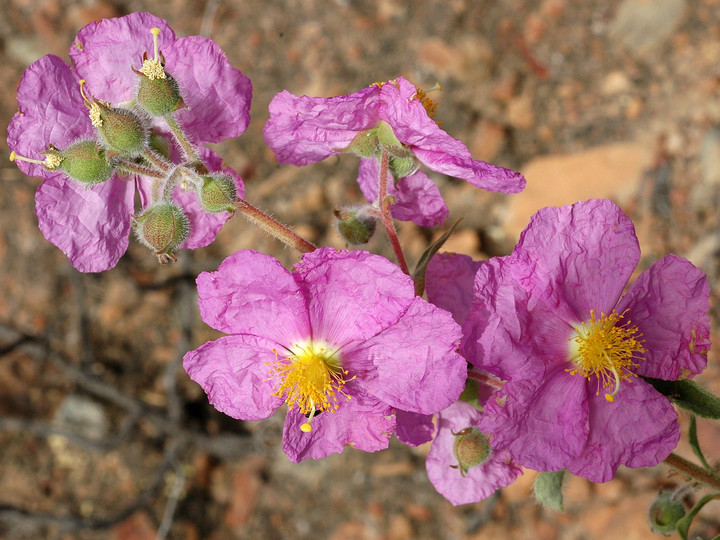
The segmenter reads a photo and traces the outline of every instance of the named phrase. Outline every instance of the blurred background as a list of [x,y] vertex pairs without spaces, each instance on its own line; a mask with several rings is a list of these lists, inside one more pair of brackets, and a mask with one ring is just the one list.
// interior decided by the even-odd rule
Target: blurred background
[[[94,20],[147,10],[167,20],[179,36],[199,34],[213,38],[254,84],[251,124],[245,135],[214,147],[245,180],[248,199],[317,244],[346,247],[333,228],[332,208],[363,200],[356,182],[357,160],[347,155],[303,168],[278,165],[261,138],[269,101],[281,90],[314,96],[345,95],[378,81],[402,75],[423,89],[442,83],[436,119],[449,134],[465,142],[476,158],[522,171],[529,181],[524,194],[508,196],[484,193],[461,181],[434,174],[451,212],[446,225],[431,230],[400,222],[400,234],[410,265],[456,218],[464,218],[444,249],[482,258],[508,254],[536,209],[594,197],[611,197],[634,219],[644,254],[638,272],[669,252],[684,256],[707,271],[713,291],[712,322],[717,323],[720,240],[717,211],[720,185],[720,0],[205,0],[133,1],[3,0],[0,22],[0,121],[5,129],[17,108],[15,93],[24,68],[47,53],[64,57],[79,29]],[[321,461],[291,464],[281,450],[282,414],[258,423],[237,422],[216,412],[181,368],[182,354],[219,335],[201,323],[193,280],[200,271],[211,271],[234,250],[250,248],[275,255],[289,268],[299,255],[234,216],[210,247],[180,255],[178,264],[163,267],[135,240],[116,268],[101,274],[79,274],[60,251],[42,237],[34,212],[34,192],[40,180],[21,175],[2,147],[0,211],[0,537],[8,539],[361,539],[537,539],[652,538],[645,512],[659,489],[671,490],[682,481],[667,468],[620,470],[615,480],[598,486],[574,477],[566,485],[566,512],[559,514],[539,507],[530,496],[534,472],[484,502],[455,508],[434,491],[423,468],[427,448],[407,448],[393,440],[389,450],[372,455],[350,449]],[[714,500],[695,521],[694,535],[709,539],[720,533],[720,503]],[[700,421],[699,438],[710,462],[720,461],[720,428]],[[711,351],[708,369],[697,380],[720,395],[718,351]],[[380,234],[367,249],[393,257]],[[688,444],[681,443],[678,453],[691,458]]]

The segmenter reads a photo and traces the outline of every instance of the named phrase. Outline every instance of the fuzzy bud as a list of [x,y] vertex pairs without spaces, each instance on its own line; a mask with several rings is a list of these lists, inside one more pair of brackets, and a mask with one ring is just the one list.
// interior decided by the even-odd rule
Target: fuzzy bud
[[145,209],[143,213],[134,219],[135,232],[139,241],[154,251],[162,263],[168,258],[174,259],[173,251],[187,238],[189,231],[189,222],[183,211],[176,204],[161,202]]
[[231,176],[222,174],[213,174],[202,177],[204,183],[199,192],[199,199],[204,210],[211,213],[230,212],[235,212],[235,204],[237,197],[237,188],[234,180]]
[[107,160],[104,149],[98,147],[97,143],[92,140],[84,140],[72,144],[63,151],[52,148],[42,154],[54,156],[61,160],[58,168],[71,178],[88,186],[100,184],[110,178],[114,170],[114,164]]
[[147,149],[149,140],[149,129],[137,115],[128,110],[112,107],[102,102],[96,102],[98,112],[94,124],[97,128],[103,141],[110,151],[127,157],[138,157]]
[[376,228],[376,218],[363,208],[355,210],[345,210],[341,211],[335,210],[334,213],[338,220],[337,226],[340,234],[349,244],[357,245],[366,243],[371,239],[375,232]]
[[533,486],[533,491],[536,498],[539,503],[549,508],[559,512],[563,511],[564,504],[563,500],[562,485],[565,472],[565,468],[558,471],[540,472],[537,476]]
[[175,79],[167,74],[162,78],[155,78],[149,77],[140,72],[135,72],[140,75],[140,83],[137,96],[137,104],[151,116],[164,117],[185,106],[181,96],[178,85]]
[[674,532],[678,521],[686,515],[685,508],[681,502],[673,498],[670,493],[660,493],[653,503],[650,507],[648,516],[653,530],[658,533],[663,534],[668,534]]
[[490,455],[491,448],[486,436],[475,427],[468,427],[461,430],[457,433],[453,432],[455,439],[453,446],[453,453],[458,463],[457,467],[464,478],[469,469],[486,461]]

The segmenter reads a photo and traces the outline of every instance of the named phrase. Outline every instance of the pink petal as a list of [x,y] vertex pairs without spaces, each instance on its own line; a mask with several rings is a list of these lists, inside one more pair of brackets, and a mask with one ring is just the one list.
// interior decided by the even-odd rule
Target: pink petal
[[236,419],[251,420],[260,420],[271,416],[284,400],[272,395],[274,388],[270,376],[271,364],[276,361],[277,357],[273,350],[279,348],[277,344],[263,338],[247,335],[233,335],[209,342],[185,355],[183,365],[189,376],[203,388],[207,394],[210,403],[218,410]]
[[611,480],[620,465],[626,465],[630,467],[653,467],[663,460],[676,448],[680,435],[677,414],[668,399],[657,392],[648,384],[641,380],[635,378],[622,384],[613,404],[606,401],[602,392],[597,396],[589,391],[589,432],[587,441],[578,456],[567,462],[566,468],[575,475],[583,477],[593,482],[605,482]]
[[[93,132],[88,113],[81,96],[78,78],[67,64],[57,56],[47,55],[33,63],[25,70],[18,89],[17,99],[19,112],[15,114],[8,128],[8,147],[20,156],[40,160],[46,158],[40,153],[48,149],[48,145],[52,144],[60,149],[64,149],[77,140],[83,138],[89,138]],[[27,175],[47,178],[57,174],[39,165],[17,160],[16,164],[21,171]]]
[[274,152],[279,162],[300,165],[304,165],[322,160],[333,154],[339,153],[348,146],[358,132],[376,127],[378,120],[377,111],[379,90],[377,86],[371,86],[353,94],[328,98],[303,96],[298,97],[285,90],[277,94],[269,104],[270,117],[264,128],[265,141]]
[[433,422],[433,415],[426,415],[405,411],[398,409],[396,412],[396,420],[397,424],[395,434],[398,439],[403,443],[410,446],[417,446],[431,441],[435,430]]
[[[396,186],[393,177],[388,173],[388,186],[387,193],[396,197],[396,201],[391,207],[391,213],[394,218],[403,221],[412,221],[418,225],[428,227],[440,224],[447,218],[449,212],[435,183],[420,170],[411,175],[398,180]],[[360,162],[358,181],[364,195],[369,202],[373,203],[377,202],[379,187],[379,162],[373,158],[363,158]]]
[[182,96],[187,108],[178,110],[174,115],[186,133],[197,143],[212,143],[236,137],[246,131],[250,118],[249,112],[252,95],[252,86],[250,80],[240,71],[232,67],[224,52],[211,40],[197,35],[178,39],[163,49],[166,60],[166,71],[177,80]]
[[142,67],[142,58],[145,51],[152,59],[154,49],[151,28],[158,27],[161,31],[158,37],[159,50],[163,51],[176,39],[173,31],[165,21],[147,13],[133,13],[123,17],[96,21],[81,29],[69,52],[70,57],[79,75],[87,81],[87,90],[95,97],[116,105],[134,100],[140,77],[132,71],[133,67],[138,70]]
[[620,302],[617,309],[618,313],[628,310],[622,320],[637,326],[644,342],[645,352],[636,372],[641,375],[668,380],[675,380],[698,374],[705,369],[707,362],[707,352],[710,348],[709,285],[704,272],[685,259],[673,255],[669,255],[655,263],[635,280],[625,297]]
[[477,271],[483,263],[479,261],[473,261],[471,257],[465,255],[445,252],[436,254],[428,265],[426,275],[426,288],[428,300],[433,304],[451,313],[453,317],[459,324],[463,324],[471,310],[473,299],[473,288]]
[[273,257],[252,251],[244,250],[235,253],[223,261],[216,272],[202,272],[197,279],[200,311],[204,321],[219,331],[236,334],[252,334],[288,346],[307,340],[311,335],[305,299],[289,272]]
[[351,342],[367,340],[400,319],[414,299],[414,288],[411,279],[395,265],[383,257],[362,251],[345,251],[328,248],[321,248],[313,252],[303,255],[302,261],[295,266],[293,273],[303,290],[307,290],[308,308],[314,338],[339,347]]
[[130,229],[130,219],[133,209],[134,183],[114,176],[109,180],[99,185],[87,187],[60,174],[56,174],[44,180],[40,185],[36,193],[36,211],[40,228],[46,238],[62,250],[69,258],[74,267],[83,272],[99,272],[114,267],[127,248]]

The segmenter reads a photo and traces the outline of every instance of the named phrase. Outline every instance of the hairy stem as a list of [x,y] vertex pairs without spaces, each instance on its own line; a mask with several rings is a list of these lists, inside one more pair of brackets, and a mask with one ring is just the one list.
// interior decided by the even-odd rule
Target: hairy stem
[[703,468],[673,453],[672,453],[663,461],[668,465],[684,475],[690,477],[691,479],[710,487],[720,490],[720,478],[719,478]]
[[409,269],[402,250],[392,218],[390,214],[391,197],[387,196],[387,183],[389,156],[387,151],[383,150],[381,156],[379,180],[379,184],[378,201],[380,209],[380,218],[397,259],[400,267],[405,274],[410,275]]
[[252,223],[270,234],[290,247],[294,248],[303,253],[308,253],[315,250],[316,246],[302,238],[285,225],[281,223],[252,205],[243,199],[239,199],[235,204],[236,210]]
[[188,161],[192,162],[199,161],[199,157],[193,146],[173,117],[171,115],[167,115],[165,119],[172,133],[181,147]]

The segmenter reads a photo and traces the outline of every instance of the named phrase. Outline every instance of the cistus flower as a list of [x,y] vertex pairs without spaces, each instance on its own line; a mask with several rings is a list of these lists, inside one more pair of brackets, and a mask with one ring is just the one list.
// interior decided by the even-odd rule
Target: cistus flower
[[642,376],[667,380],[691,377],[705,369],[709,345],[709,285],[703,272],[684,259],[670,254],[639,275],[623,296],[623,292],[641,256],[633,224],[614,203],[606,200],[592,200],[558,208],[544,208],[534,215],[511,256],[493,259],[481,266],[476,276],[473,307],[463,330],[474,336],[478,366],[507,381],[485,406],[485,414],[478,424],[483,432],[491,434],[493,444],[502,445],[523,466],[542,471],[566,470],[595,482],[609,481],[621,464],[630,467],[654,466],[667,457],[676,445],[680,436],[676,413],[668,399],[657,392]]
[[[498,489],[508,486],[522,473],[522,469],[511,457],[509,453],[479,429],[485,403],[491,399],[499,381],[474,368],[470,373],[465,390],[458,401],[437,415],[436,430],[426,461],[426,467],[429,479],[436,489],[454,505],[473,503],[489,497]],[[476,261],[465,255],[450,253],[439,253],[432,258],[427,268],[426,283],[428,300],[435,305],[451,312],[456,321],[463,326],[471,311],[475,275],[482,262]],[[469,348],[465,356],[473,365],[480,362],[471,355],[478,353],[475,348]],[[469,340],[464,331],[463,342]]]
[[[47,55],[26,68],[18,89],[18,110],[8,128],[8,145],[21,171],[28,175],[44,178],[36,193],[36,210],[40,228],[46,238],[66,253],[75,267],[82,272],[98,272],[113,267],[127,249],[136,188],[140,193],[142,203],[138,213],[157,200],[163,190],[161,175],[152,175],[147,163],[136,164],[138,171],[126,170],[99,134],[97,107],[120,107],[131,111],[141,78],[134,70],[142,67],[144,54],[155,49],[157,43],[165,61],[164,68],[177,81],[185,105],[168,116],[196,145],[215,142],[239,135],[247,127],[252,89],[246,76],[230,65],[224,54],[211,40],[196,36],[177,39],[165,21],[146,13],[134,13],[124,17],[91,23],[80,31],[70,50],[73,68],[57,56]],[[210,244],[230,213],[205,213],[192,187],[181,183],[174,187],[165,186],[172,203],[179,205],[189,220],[190,233],[179,248],[195,249]],[[195,165],[201,169],[222,172],[233,177],[240,197],[244,194],[242,179],[232,170],[223,168],[221,159],[210,149],[197,146],[198,161]],[[166,141],[171,128],[136,111],[137,118],[152,127],[149,142],[170,148]],[[166,166],[170,168],[180,163],[183,156],[176,150]],[[67,148],[84,150],[79,158],[77,150],[68,153]],[[80,80],[87,81],[82,91]]]
[[237,419],[258,420],[271,416],[284,402],[288,407],[282,447],[292,461],[323,457],[349,446],[371,452],[385,448],[396,426],[395,409],[426,415],[442,410],[457,399],[465,384],[466,361],[455,352],[462,333],[449,314],[414,295],[413,281],[385,258],[362,251],[337,251],[328,247],[306,254],[290,273],[270,256],[251,251],[240,251],[226,259],[214,273],[202,273],[197,280],[200,310],[204,321],[215,329],[230,334],[186,354],[183,365],[192,379],[202,386],[216,409]]
[[435,106],[423,92],[403,78],[399,77],[384,83],[376,84],[352,94],[328,98],[296,96],[285,90],[276,95],[269,105],[270,117],[264,129],[265,141],[281,163],[304,165],[322,160],[334,154],[351,153],[362,157],[358,181],[365,196],[371,202],[377,202],[380,169],[378,160],[382,151],[389,153],[388,192],[397,200],[390,210],[396,219],[412,221],[422,226],[437,225],[447,217],[448,210],[435,184],[417,167],[421,164],[436,172],[463,179],[482,189],[511,193],[521,192],[525,185],[525,178],[517,172],[480,161],[473,160],[466,146],[443,131],[432,118]]

